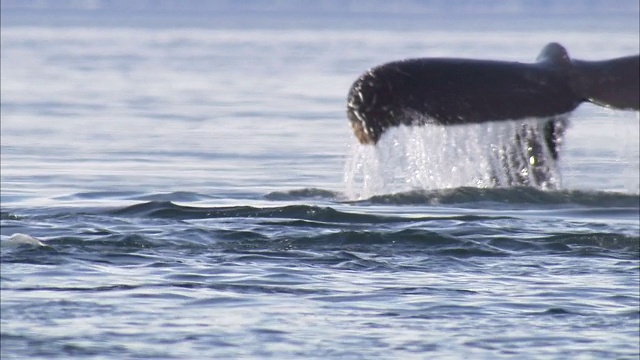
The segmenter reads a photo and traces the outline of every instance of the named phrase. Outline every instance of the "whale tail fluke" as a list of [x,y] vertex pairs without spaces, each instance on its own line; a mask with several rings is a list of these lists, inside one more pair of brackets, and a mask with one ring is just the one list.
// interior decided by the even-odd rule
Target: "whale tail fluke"
[[478,60],[429,58],[425,59],[412,59],[384,64],[368,71],[354,82],[348,94],[347,114],[355,135],[362,144],[376,144],[387,129],[394,126],[427,124],[452,125],[533,118],[545,118],[570,113],[581,103],[587,101],[610,108],[640,110],[640,59],[638,55],[602,61],[583,61],[570,59],[565,49],[557,43],[551,43],[545,47],[534,64]]
[[577,70],[578,75],[576,79],[577,85],[586,101],[602,106],[612,108],[626,110],[640,110],[640,56],[629,56],[610,60],[592,62],[575,60],[574,64]]

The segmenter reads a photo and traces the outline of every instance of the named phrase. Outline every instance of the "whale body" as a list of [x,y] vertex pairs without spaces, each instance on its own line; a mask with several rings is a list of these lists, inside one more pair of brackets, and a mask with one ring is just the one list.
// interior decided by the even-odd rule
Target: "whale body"
[[[640,57],[636,55],[601,61],[572,60],[563,46],[557,43],[547,44],[534,63],[527,63],[449,58],[431,58],[411,59],[387,63],[373,68],[361,75],[353,84],[348,93],[347,115],[355,135],[361,144],[376,144],[387,129],[395,126],[432,124],[445,125],[460,125],[485,122],[554,117],[570,113],[584,101],[611,108],[636,110],[640,109]],[[557,133],[555,123],[551,120],[546,137],[552,154],[558,155],[554,145],[561,134]]]

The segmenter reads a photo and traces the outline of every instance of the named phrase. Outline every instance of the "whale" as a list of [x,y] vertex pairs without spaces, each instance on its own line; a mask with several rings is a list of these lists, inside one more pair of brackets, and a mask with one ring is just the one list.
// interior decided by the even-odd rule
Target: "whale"
[[349,90],[347,98],[347,116],[356,138],[361,144],[376,145],[389,128],[405,125],[409,126],[430,124],[452,126],[497,121],[514,121],[533,118],[550,118],[544,129],[544,138],[550,153],[557,158],[557,145],[564,129],[563,123],[565,118],[582,103],[587,102],[609,108],[627,110],[640,110],[640,55],[634,55],[598,61],[579,60],[570,58],[566,49],[558,43],[553,42],[545,46],[533,63],[527,63],[457,58],[418,58],[390,62],[370,69],[357,78]]

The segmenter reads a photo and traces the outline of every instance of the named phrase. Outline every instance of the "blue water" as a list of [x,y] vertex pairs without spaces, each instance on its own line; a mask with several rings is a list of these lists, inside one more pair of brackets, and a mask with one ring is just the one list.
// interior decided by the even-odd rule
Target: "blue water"
[[325,2],[320,7],[288,1],[241,6],[226,2],[190,2],[182,13],[164,5],[147,10],[144,2],[102,2],[103,11],[79,8],[76,2],[30,7],[31,2],[3,1],[1,56],[1,359],[255,358],[292,359],[310,358],[361,359],[462,358],[637,359],[640,354],[640,145],[638,113],[583,105],[573,113],[556,171],[559,189],[487,188],[477,181],[484,147],[492,144],[476,134],[508,134],[514,125],[490,124],[465,129],[403,128],[392,130],[375,149],[357,144],[345,115],[348,86],[367,68],[388,61],[410,57],[443,56],[532,61],[547,42],[560,41],[576,59],[600,59],[639,53],[637,3],[621,1],[619,10],[587,0],[571,4],[552,0],[550,8],[511,7],[488,1],[485,8],[458,4],[456,18],[447,20],[448,4],[406,1],[395,7],[381,3],[364,10],[355,2]]

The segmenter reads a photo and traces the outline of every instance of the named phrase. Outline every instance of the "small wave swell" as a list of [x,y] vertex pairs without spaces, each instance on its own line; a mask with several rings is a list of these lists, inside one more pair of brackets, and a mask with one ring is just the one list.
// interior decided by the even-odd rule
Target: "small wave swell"
[[[365,205],[462,205],[474,207],[484,207],[492,203],[500,205],[503,209],[505,205],[529,205],[533,206],[560,205],[606,208],[640,208],[640,195],[615,192],[572,190],[544,190],[532,187],[479,188],[475,187],[459,187],[446,189],[428,190],[420,189],[372,196],[366,199],[354,201],[343,201],[346,203]],[[342,201],[347,197],[343,193],[315,188],[305,188],[286,191],[276,191],[265,195],[265,199],[275,201],[296,201],[313,200]]]
[[111,211],[110,214],[117,216],[160,218],[183,220],[226,218],[280,219],[281,220],[295,220],[332,223],[364,224],[373,224],[422,221],[433,219],[441,220],[446,218],[459,220],[492,219],[497,217],[469,215],[463,215],[447,217],[439,216],[435,217],[423,216],[416,216],[406,217],[395,215],[384,215],[338,210],[332,207],[309,205],[291,205],[272,207],[238,206],[208,207],[199,207],[179,205],[172,202],[158,201],[152,201],[133,205]]
[[460,188],[433,190],[418,190],[382,195],[377,195],[361,202],[374,204],[417,205],[461,204],[482,206],[488,203],[532,205],[572,205],[611,208],[617,207],[634,208],[640,208],[640,195],[606,192],[598,192],[574,190],[568,190],[548,191],[530,187],[488,188],[458,187]]

